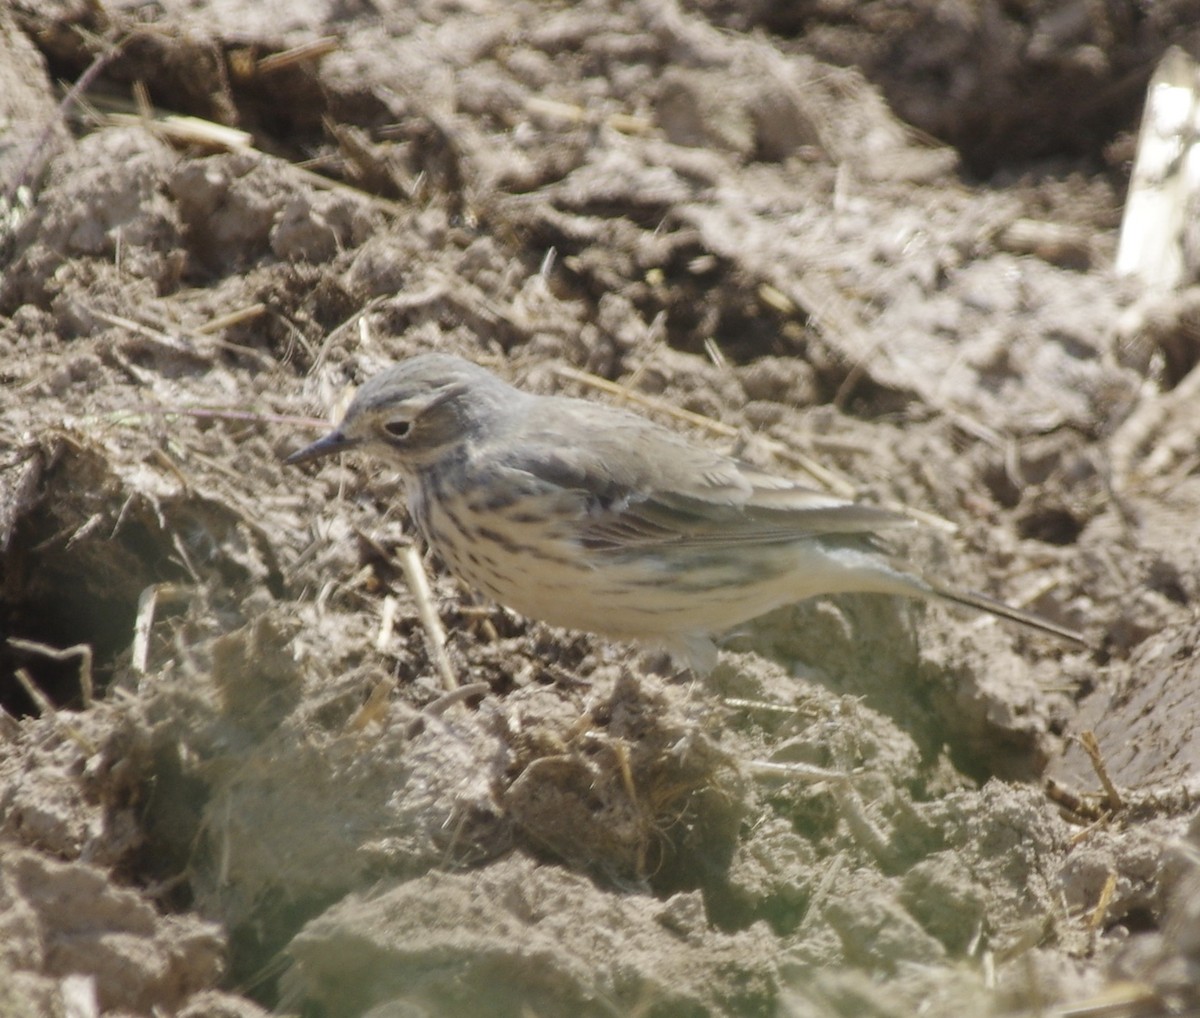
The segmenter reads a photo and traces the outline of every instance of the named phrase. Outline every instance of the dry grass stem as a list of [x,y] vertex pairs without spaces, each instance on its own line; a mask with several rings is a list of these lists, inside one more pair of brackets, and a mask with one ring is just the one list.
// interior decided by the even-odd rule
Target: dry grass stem
[[442,680],[444,688],[448,691],[455,690],[459,684],[453,670],[446,648],[445,632],[434,606],[431,588],[419,553],[414,545],[408,544],[399,550],[397,557],[417,605],[419,616],[429,641],[430,651]]
[[[89,644],[80,644],[60,649],[39,642],[11,637],[7,641],[8,645],[18,650],[39,655],[58,662],[66,661],[78,658],[80,662],[79,677],[82,703],[85,708],[90,707],[94,701],[93,662],[93,650]],[[41,705],[41,701],[33,693],[27,686],[26,691]]]

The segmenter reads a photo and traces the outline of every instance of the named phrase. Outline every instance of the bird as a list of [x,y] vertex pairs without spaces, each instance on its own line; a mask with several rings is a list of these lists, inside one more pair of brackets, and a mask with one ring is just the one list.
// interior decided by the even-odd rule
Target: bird
[[627,409],[564,395],[541,395],[519,389],[473,361],[439,352],[415,355],[381,371],[362,383],[340,422],[323,437],[285,458],[296,465],[356,449],[401,472],[409,512],[424,541],[463,582],[524,616],[562,627],[660,647],[698,675],[712,671],[718,660],[716,636],[772,610],[819,594],[875,593],[946,602],[982,611],[1076,644],[1086,644],[1079,632],[978,593],[957,589],[894,560],[883,536],[915,522],[902,513],[825,493],[706,447]]

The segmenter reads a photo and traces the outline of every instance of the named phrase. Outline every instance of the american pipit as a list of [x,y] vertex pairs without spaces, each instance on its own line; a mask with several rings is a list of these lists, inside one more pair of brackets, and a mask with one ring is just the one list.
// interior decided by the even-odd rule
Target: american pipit
[[403,471],[411,514],[426,542],[460,578],[512,609],[555,625],[659,644],[700,672],[710,670],[717,659],[712,636],[783,605],[819,594],[873,592],[952,602],[982,610],[1078,643],[1083,639],[1067,628],[981,595],[958,591],[894,563],[878,534],[913,522],[902,514],[821,493],[697,445],[634,413],[581,399],[524,393],[477,365],[453,356],[427,353],[386,369],[362,385],[337,429],[286,459],[296,463],[358,448]]

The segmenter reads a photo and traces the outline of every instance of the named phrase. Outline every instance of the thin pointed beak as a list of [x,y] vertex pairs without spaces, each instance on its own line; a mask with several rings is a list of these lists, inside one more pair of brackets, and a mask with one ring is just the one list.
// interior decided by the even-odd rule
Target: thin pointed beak
[[334,430],[325,436],[285,458],[284,463],[288,465],[293,465],[325,457],[346,451],[360,444],[358,439],[348,439],[340,430]]

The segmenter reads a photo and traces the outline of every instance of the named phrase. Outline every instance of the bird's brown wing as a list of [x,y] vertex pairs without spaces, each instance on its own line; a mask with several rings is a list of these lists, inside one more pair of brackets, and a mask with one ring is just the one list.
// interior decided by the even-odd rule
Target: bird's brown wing
[[786,543],[807,538],[835,535],[869,537],[880,531],[912,524],[911,519],[890,511],[846,501],[798,485],[786,492],[774,490],[768,506],[757,505],[753,495],[742,503],[716,503],[684,493],[655,491],[632,496],[627,502],[591,513],[583,530],[585,543],[595,547],[630,547],[634,545],[669,544],[679,546]]
[[[853,502],[774,476],[733,458],[690,444],[680,436],[637,417],[606,409],[593,420],[587,442],[572,443],[548,421],[516,442],[507,435],[503,465],[522,474],[549,495],[568,496],[576,503],[581,540],[591,548],[619,550],[635,547],[780,543],[824,535],[868,536],[882,530],[911,525],[911,519],[898,513]],[[573,413],[571,426],[579,426],[579,416]]]

